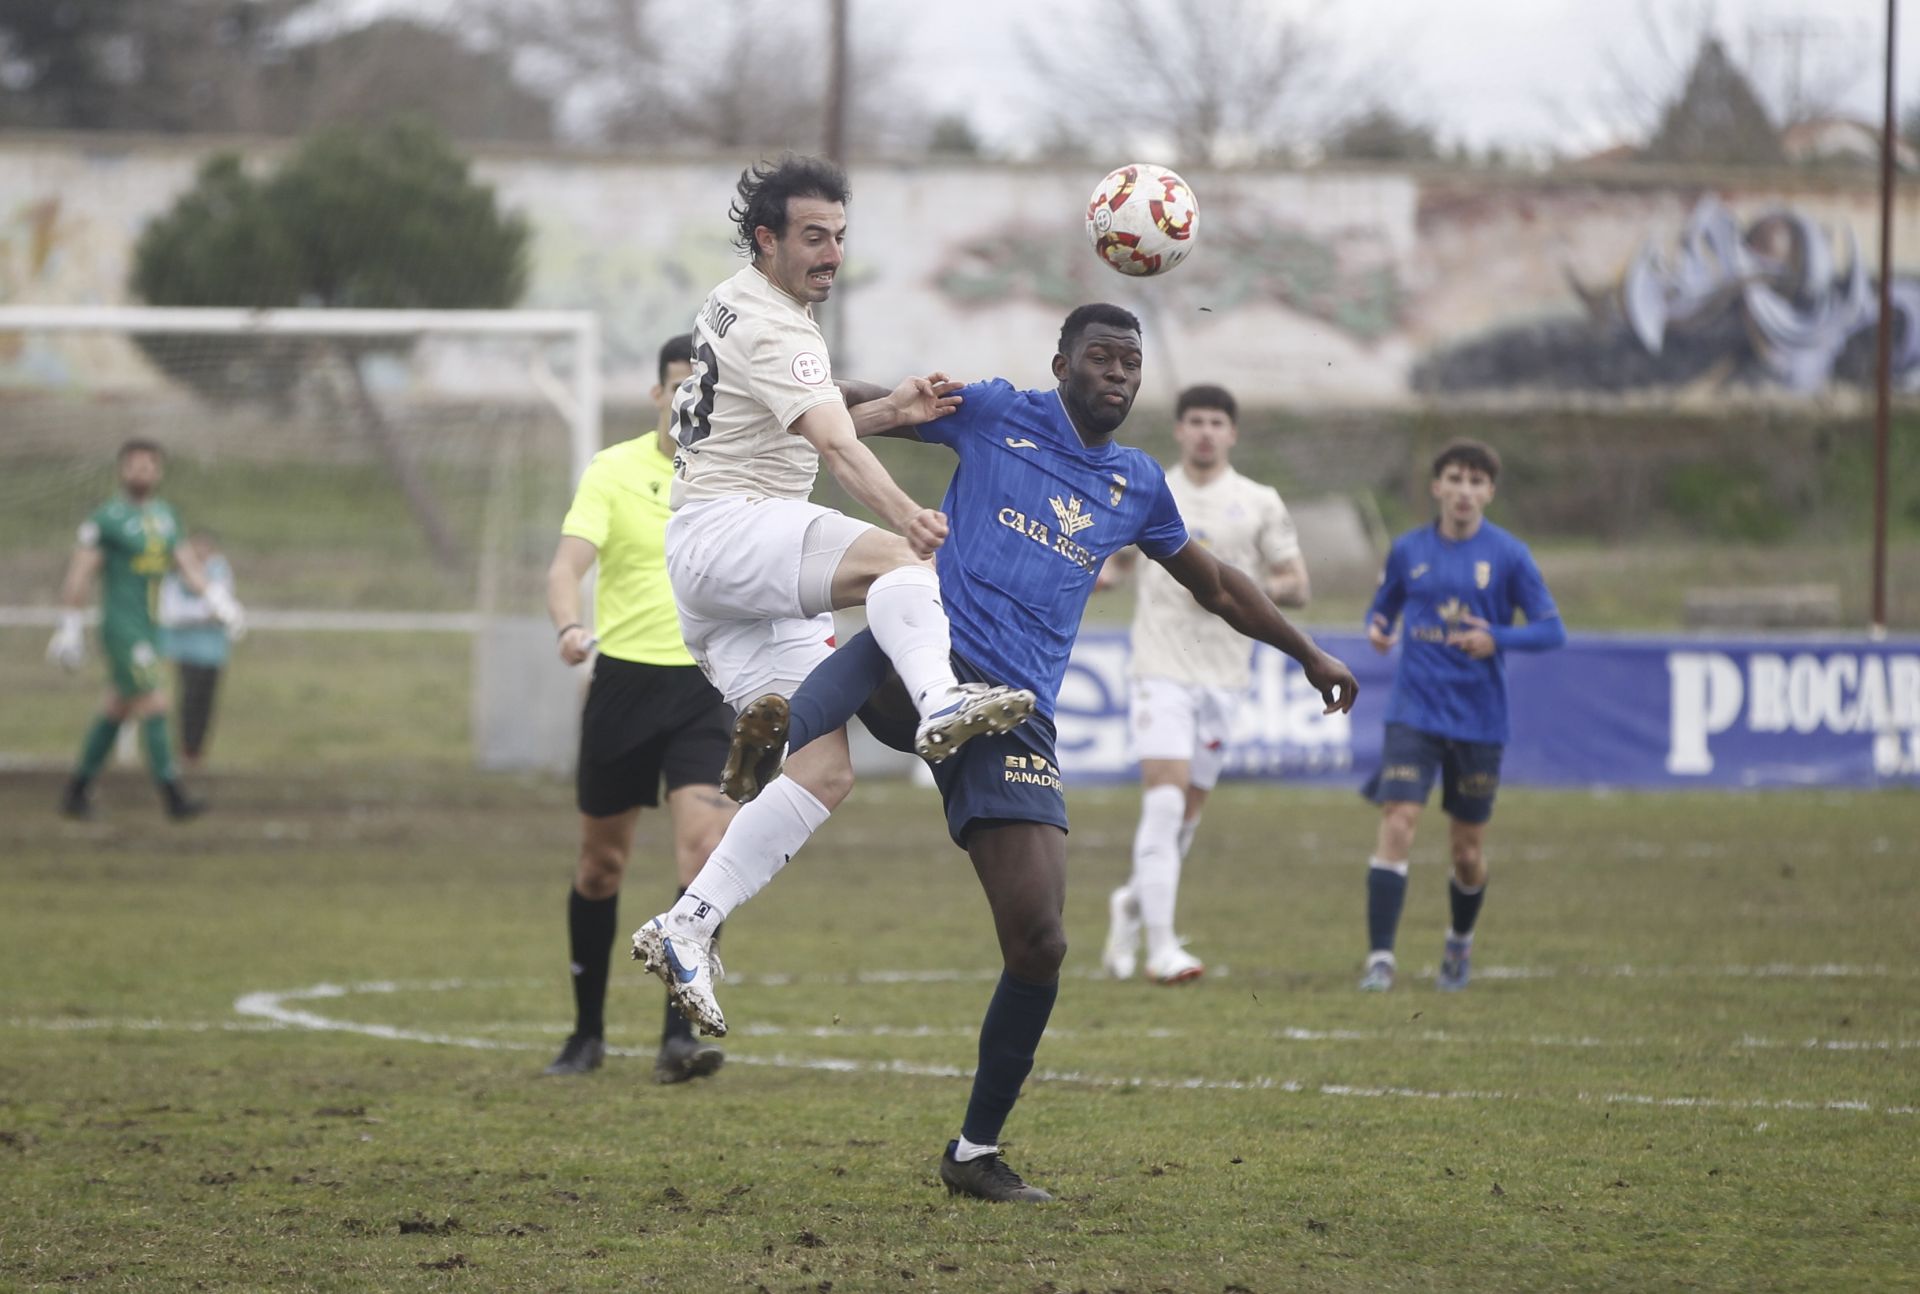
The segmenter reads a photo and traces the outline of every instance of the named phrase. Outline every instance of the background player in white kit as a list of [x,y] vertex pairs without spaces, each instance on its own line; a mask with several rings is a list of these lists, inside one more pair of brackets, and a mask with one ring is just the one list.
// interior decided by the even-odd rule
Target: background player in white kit
[[[1122,980],[1134,976],[1141,937],[1146,935],[1146,975],[1163,985],[1188,981],[1204,974],[1204,964],[1181,946],[1173,930],[1179,876],[1206,801],[1220,774],[1234,706],[1250,685],[1251,642],[1206,610],[1156,563],[1140,572],[1132,631],[1130,729],[1143,783],[1142,809],[1134,843],[1131,878],[1110,895],[1110,933],[1102,956],[1106,972]],[[1222,562],[1250,574],[1280,607],[1299,608],[1308,602],[1310,584],[1293,523],[1277,491],[1238,474],[1228,461],[1237,437],[1237,406],[1232,394],[1219,386],[1197,385],[1179,393],[1174,434],[1182,456],[1166,479],[1192,536]]]
[[[891,392],[857,383],[836,383],[811,304],[827,299],[843,256],[849,187],[839,167],[820,159],[789,155],[744,170],[730,214],[750,264],[712,291],[696,319],[694,369],[675,396],[675,476],[666,541],[667,563],[688,650],[737,713],[766,693],[788,696],[831,653],[832,611],[865,604],[870,629],[912,698],[920,717],[918,752],[937,763],[975,734],[1005,731],[1030,715],[1035,697],[1019,689],[958,684],[952,671],[949,629],[930,557],[947,535],[947,518],[905,495],[859,436],[929,422],[958,406],[943,375],[908,379]],[[753,895],[797,852],[851,790],[853,775],[843,728],[797,753],[783,777],[738,814],[681,901],[634,934],[634,956],[654,970],[671,971],[682,1011],[711,1034],[725,1031],[711,991],[711,937],[726,913]],[[823,459],[839,484],[899,533],[892,533],[808,501]]]

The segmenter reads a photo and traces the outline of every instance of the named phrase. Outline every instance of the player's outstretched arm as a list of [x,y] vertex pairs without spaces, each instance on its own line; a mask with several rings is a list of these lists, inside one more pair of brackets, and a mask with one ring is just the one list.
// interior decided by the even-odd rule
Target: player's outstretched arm
[[586,539],[572,535],[562,535],[547,574],[547,603],[550,619],[557,633],[559,656],[565,664],[574,665],[584,661],[591,652],[596,640],[581,622],[581,583],[597,560],[597,548]]
[[847,401],[857,437],[888,435],[917,439],[914,428],[954,412],[962,404],[961,385],[937,371],[925,377],[908,377],[891,391],[869,384],[849,381],[840,383],[843,396]]
[[58,627],[47,648],[47,660],[69,670],[79,669],[85,658],[84,609],[104,559],[100,549],[82,542],[74,551],[62,584],[61,599],[62,611]]
[[1310,683],[1321,693],[1328,713],[1350,711],[1357,696],[1357,684],[1349,668],[1314,644],[1313,640],[1285,618],[1264,591],[1242,572],[1222,563],[1201,545],[1190,541],[1177,552],[1159,561],[1194,597],[1199,604],[1243,634],[1276,647],[1300,663]]
[[870,449],[861,443],[848,408],[836,401],[814,405],[803,412],[788,430],[806,439],[818,452],[836,481],[850,494],[908,540],[917,555],[929,557],[945,541],[948,531],[947,518],[936,510],[924,508],[900,489]]

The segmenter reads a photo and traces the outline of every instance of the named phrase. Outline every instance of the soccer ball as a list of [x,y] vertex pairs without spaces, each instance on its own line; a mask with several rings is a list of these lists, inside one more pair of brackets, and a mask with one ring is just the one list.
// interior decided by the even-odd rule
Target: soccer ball
[[1089,201],[1086,218],[1087,234],[1097,255],[1110,267],[1128,276],[1153,276],[1176,267],[1191,252],[1197,228],[1197,202],[1191,189],[1181,177],[1169,169],[1149,164],[1131,164],[1115,169],[1100,181]]

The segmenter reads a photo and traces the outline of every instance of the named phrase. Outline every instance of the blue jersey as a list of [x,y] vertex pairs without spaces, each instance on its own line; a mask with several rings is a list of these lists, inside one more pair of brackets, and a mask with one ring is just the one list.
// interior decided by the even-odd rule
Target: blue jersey
[[943,502],[952,532],[935,559],[955,650],[992,679],[1034,691],[1041,714],[1051,716],[1084,610],[1104,558],[1133,544],[1150,558],[1170,557],[1187,543],[1188,534],[1159,465],[1141,450],[1112,443],[1091,449],[1083,444],[1055,390],[1023,391],[999,379],[966,387],[957,412],[916,429],[922,440],[952,447],[960,461]]
[[[1448,540],[1434,523],[1396,539],[1367,616],[1382,615],[1390,626],[1397,615],[1403,618],[1401,658],[1384,720],[1460,741],[1504,744],[1510,735],[1504,661],[1504,646],[1543,648],[1564,641],[1556,607],[1527,545],[1503,529],[1485,520],[1473,536],[1463,541]],[[1466,614],[1486,621],[1499,649],[1486,660],[1476,660],[1444,641],[1449,631],[1463,626]],[[1511,629],[1516,611],[1523,613],[1530,627],[1554,623],[1537,635]]]

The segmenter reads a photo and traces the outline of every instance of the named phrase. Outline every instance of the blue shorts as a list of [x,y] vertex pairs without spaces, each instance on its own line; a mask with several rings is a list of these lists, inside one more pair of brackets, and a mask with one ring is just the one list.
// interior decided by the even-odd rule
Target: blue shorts
[[[994,822],[1026,822],[1068,828],[1060,767],[1055,754],[1056,734],[1053,722],[1037,712],[1023,724],[1003,734],[976,736],[949,759],[930,767],[944,801],[950,836],[959,847],[966,848],[968,832],[973,825]],[[970,682],[993,682],[956,654],[953,661],[957,678]]]
[[1500,775],[1504,745],[1454,740],[1401,724],[1387,724],[1385,730],[1381,765],[1362,788],[1362,794],[1375,803],[1426,803],[1437,772],[1443,781],[1442,809],[1451,817],[1466,824],[1484,824],[1491,818]]

